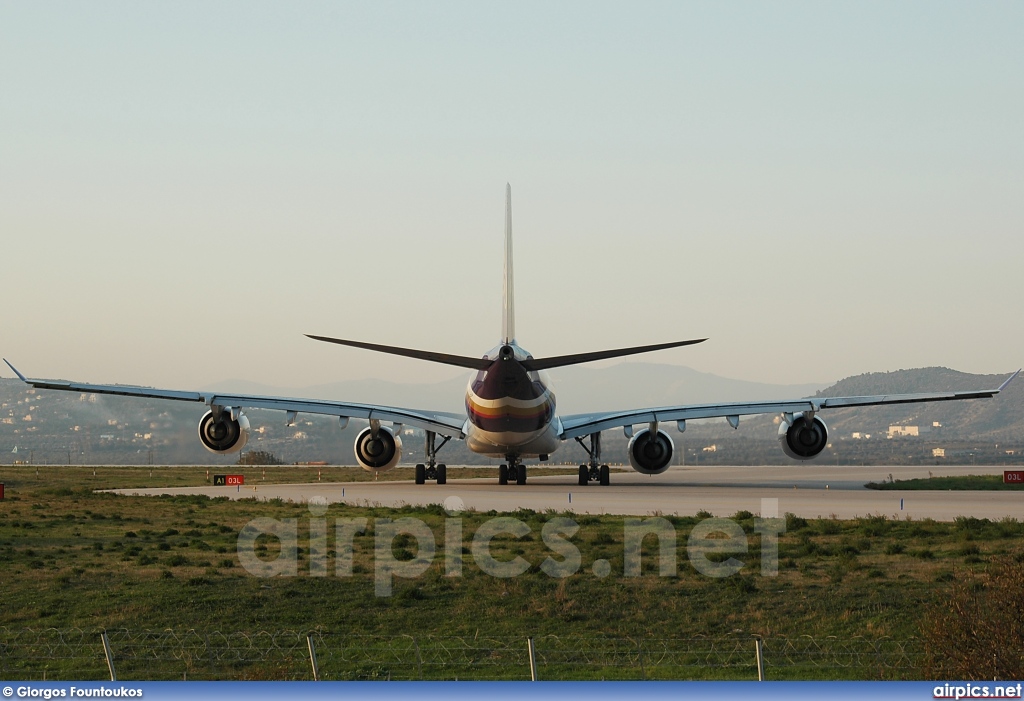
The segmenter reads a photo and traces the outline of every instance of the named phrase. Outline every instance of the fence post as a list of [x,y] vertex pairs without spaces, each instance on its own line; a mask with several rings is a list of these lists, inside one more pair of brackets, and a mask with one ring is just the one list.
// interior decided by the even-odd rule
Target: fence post
[[204,637],[211,677],[211,681],[215,681],[216,679],[214,660],[210,642],[209,634],[207,632]]
[[759,636],[754,639],[755,645],[755,649],[758,677],[758,681],[765,681],[764,674],[763,655],[762,640]]
[[204,633],[204,637],[206,641],[206,655],[210,663],[210,682],[217,682],[217,664],[216,659],[213,654],[213,646],[210,645],[210,633]]
[[422,656],[418,642],[415,637],[413,639],[417,662],[419,679],[422,681],[423,677]]
[[110,681],[115,682],[117,681],[113,657],[107,634],[104,630],[101,634],[101,638],[108,667],[110,676]]
[[312,633],[307,634],[307,641],[312,671],[313,679],[315,681],[319,681],[319,674],[318,663],[315,650]]
[[531,681],[538,682],[537,674],[535,650],[534,638],[531,636],[527,638],[528,647]]

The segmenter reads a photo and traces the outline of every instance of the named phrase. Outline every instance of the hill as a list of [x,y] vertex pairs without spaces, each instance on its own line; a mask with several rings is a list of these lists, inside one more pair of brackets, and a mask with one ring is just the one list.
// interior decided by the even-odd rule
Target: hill
[[[597,368],[584,365],[561,368],[550,372],[560,414],[651,406],[722,401],[766,400],[808,396],[824,387],[824,383],[787,385],[753,382],[727,378],[681,366],[650,363],[622,363],[608,367]],[[218,389],[250,394],[335,399],[459,412],[463,410],[464,398],[468,375],[461,374],[450,380],[430,384],[396,383],[378,379],[354,380],[294,388],[275,387],[244,380],[230,379],[216,384]]]
[[[996,441],[1024,440],[1024,380],[1018,379],[993,400],[973,400],[961,402],[943,402],[843,410],[828,412],[828,424],[838,432],[853,431],[883,432],[889,425],[916,425],[922,430],[946,437],[985,439]],[[1009,374],[980,375],[964,373],[942,367],[932,367],[880,373],[870,373],[846,378],[819,392],[815,396],[848,396],[939,391],[955,391],[998,387]]]

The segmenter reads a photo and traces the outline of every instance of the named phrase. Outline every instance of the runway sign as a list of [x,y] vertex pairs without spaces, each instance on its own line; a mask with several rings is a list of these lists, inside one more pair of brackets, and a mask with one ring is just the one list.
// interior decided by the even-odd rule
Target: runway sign
[[0,500],[4,499],[4,483],[0,483]]
[[1004,471],[1004,484],[1019,484],[1024,485],[1024,470],[1014,470],[1012,471]]
[[244,485],[244,475],[214,475],[213,480],[213,486],[237,486]]

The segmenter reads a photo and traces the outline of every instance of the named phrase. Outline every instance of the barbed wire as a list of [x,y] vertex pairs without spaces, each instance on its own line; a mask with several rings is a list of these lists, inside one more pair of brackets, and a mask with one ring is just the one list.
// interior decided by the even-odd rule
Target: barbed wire
[[[196,629],[137,630],[29,629],[0,627],[0,675],[12,679],[109,679],[101,635],[105,631],[119,679],[239,679],[294,680],[312,678],[310,642],[315,649],[320,679],[529,679],[529,654],[524,637],[494,636],[383,635],[291,630],[240,632],[203,631]],[[757,677],[754,639],[748,636],[668,638],[627,638],[544,635],[533,638],[539,677],[546,680],[615,679],[749,679]],[[762,638],[762,653],[768,679],[902,679],[919,677],[925,660],[925,647],[919,639],[809,637],[811,636]]]

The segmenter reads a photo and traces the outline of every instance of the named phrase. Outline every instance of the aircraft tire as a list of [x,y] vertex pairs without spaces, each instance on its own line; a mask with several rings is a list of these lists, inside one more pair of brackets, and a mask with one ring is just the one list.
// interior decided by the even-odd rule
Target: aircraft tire
[[599,469],[600,477],[600,486],[609,486],[610,482],[610,470],[608,465],[601,465]]
[[446,464],[437,464],[437,485],[446,485]]
[[516,473],[516,485],[522,485],[526,484],[527,478],[527,473],[525,465],[518,465]]
[[580,465],[579,468],[578,478],[578,482],[580,486],[587,486],[589,479],[589,470],[587,465]]
[[508,468],[506,464],[500,464],[499,467],[499,475],[498,479],[499,485],[508,485]]
[[425,464],[415,464],[415,484],[425,484]]

